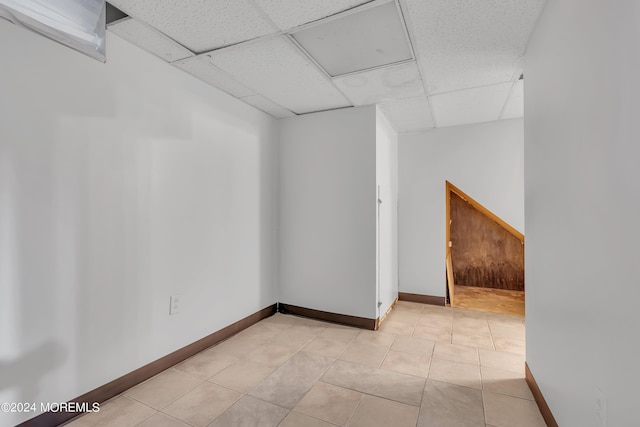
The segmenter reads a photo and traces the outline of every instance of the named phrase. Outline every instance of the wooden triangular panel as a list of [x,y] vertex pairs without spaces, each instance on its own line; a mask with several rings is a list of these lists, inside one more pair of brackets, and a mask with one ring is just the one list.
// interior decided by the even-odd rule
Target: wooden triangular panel
[[481,205],[451,184],[447,183],[448,220],[448,251],[453,271],[453,280],[457,286],[469,286],[524,291],[524,236]]

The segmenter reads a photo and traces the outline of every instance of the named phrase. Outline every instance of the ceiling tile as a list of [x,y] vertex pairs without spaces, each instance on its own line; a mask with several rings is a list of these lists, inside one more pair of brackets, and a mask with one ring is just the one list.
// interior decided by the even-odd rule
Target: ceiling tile
[[255,94],[255,92],[236,81],[230,76],[210,63],[208,57],[199,56],[179,61],[172,63],[177,67],[185,71],[199,79],[215,87],[236,97],[244,97]]
[[276,32],[275,28],[251,0],[109,0],[110,3],[133,17],[147,23],[196,53],[204,52],[255,38]]
[[334,87],[327,77],[319,71],[315,67],[284,35],[241,44],[218,50],[208,54],[213,64],[230,74],[235,79],[254,89],[258,93],[278,104],[298,114],[344,107],[351,105],[340,91]]
[[281,30],[286,30],[330,16],[368,2],[372,0],[325,0],[321,1],[317,0],[254,0],[278,27]]
[[507,99],[504,110],[501,117],[502,119],[519,118],[524,117],[524,80],[519,80],[514,83],[510,93]]
[[169,62],[171,62],[193,56],[192,52],[159,32],[151,27],[135,19],[127,18],[115,22],[107,27],[110,31],[137,46]]
[[415,131],[429,129],[434,127],[429,104],[425,96],[408,98],[390,101],[379,104],[378,107],[398,133]]
[[392,1],[371,7],[367,7],[357,12],[342,15],[302,29],[290,34],[298,43],[327,73],[333,77],[397,63],[414,59],[408,42],[403,20],[401,20],[396,4]]
[[415,62],[411,62],[394,66],[386,67],[333,79],[334,84],[349,98],[354,105],[359,106],[379,103],[385,101],[418,96],[424,94],[424,89],[418,68]]
[[480,1],[456,0],[400,0],[406,11],[407,24],[413,41],[413,45],[429,94],[445,92],[503,82],[512,80],[520,57],[524,54],[526,45],[537,18],[544,4],[544,0],[502,0]]
[[512,85],[512,82],[508,82],[499,84],[435,95],[430,97],[436,123],[438,127],[477,123],[498,120]]
[[260,95],[252,95],[250,96],[241,98],[241,100],[267,113],[276,118],[281,118],[295,116],[295,114],[285,108],[278,105],[274,103],[268,99]]

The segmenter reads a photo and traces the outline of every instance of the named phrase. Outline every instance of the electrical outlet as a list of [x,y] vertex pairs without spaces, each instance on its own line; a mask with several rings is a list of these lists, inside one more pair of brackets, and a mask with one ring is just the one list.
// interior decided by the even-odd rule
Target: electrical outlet
[[596,387],[595,392],[596,396],[596,400],[595,404],[596,404],[595,410],[596,416],[596,420],[595,427],[607,427],[607,404],[606,397],[600,389]]
[[174,315],[179,313],[180,312],[181,304],[181,297],[178,295],[174,295],[170,296],[170,306],[169,315]]

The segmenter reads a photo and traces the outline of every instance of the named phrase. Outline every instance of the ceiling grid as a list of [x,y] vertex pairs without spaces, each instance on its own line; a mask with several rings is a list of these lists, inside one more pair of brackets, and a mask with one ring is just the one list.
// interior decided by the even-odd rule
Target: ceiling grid
[[[424,129],[519,117],[523,116],[522,58],[529,38],[545,0],[495,0],[489,1],[451,0],[108,0],[131,17],[108,24],[110,31],[209,84],[277,118],[338,108],[378,104],[397,132],[410,132]],[[382,35],[391,28],[401,28],[395,35]],[[403,43],[394,45],[388,43],[403,38]]]

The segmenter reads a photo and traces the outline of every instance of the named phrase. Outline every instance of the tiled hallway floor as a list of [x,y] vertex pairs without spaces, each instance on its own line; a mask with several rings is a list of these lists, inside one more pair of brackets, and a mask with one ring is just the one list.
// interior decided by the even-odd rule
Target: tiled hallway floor
[[343,426],[383,427],[426,426],[532,427],[545,425],[524,379],[524,318],[403,302],[399,302],[376,333],[287,315],[277,314],[133,388],[102,405],[100,412],[86,415],[72,422],[69,426],[115,426],[173,427],[198,426],[224,427],[243,426],[320,427]]

